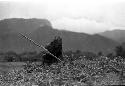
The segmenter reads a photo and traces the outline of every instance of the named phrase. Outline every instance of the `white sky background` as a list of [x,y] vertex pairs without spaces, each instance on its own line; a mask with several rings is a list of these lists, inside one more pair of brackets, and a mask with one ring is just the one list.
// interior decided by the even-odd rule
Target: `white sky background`
[[92,34],[93,33],[101,32],[107,30],[120,29],[124,29],[125,31],[125,0],[3,0],[5,1],[0,0],[0,19],[17,17],[20,18],[20,17],[25,18],[44,18],[50,20],[54,28],[69,30],[79,32],[83,32]]

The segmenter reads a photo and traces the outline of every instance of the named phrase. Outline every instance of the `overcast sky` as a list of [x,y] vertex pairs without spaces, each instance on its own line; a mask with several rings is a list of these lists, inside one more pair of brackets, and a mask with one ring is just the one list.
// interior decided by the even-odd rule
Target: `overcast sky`
[[124,29],[125,31],[125,0],[3,0],[5,1],[0,0],[0,19],[9,18],[44,18],[50,20],[54,28],[62,29],[80,32],[93,33],[101,32],[107,30],[120,29]]

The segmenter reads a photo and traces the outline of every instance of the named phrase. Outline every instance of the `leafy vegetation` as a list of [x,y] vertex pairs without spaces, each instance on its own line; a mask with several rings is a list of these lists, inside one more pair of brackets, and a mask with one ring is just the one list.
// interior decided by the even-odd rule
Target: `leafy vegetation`
[[[45,52],[39,52],[41,53],[35,52],[26,52],[21,54],[17,54],[13,52],[1,53],[0,55],[4,58],[0,60],[5,62],[3,64],[1,61],[0,67],[3,67],[4,69],[0,71],[0,86],[34,86],[32,85],[41,86],[92,86],[117,85],[121,85],[125,84],[125,60],[120,52],[121,52],[125,51],[121,48],[116,47],[116,55],[114,55],[110,53],[106,56],[99,52],[97,55],[91,52],[84,52],[80,51],[80,50],[63,52],[63,56],[62,53],[62,40],[60,37],[56,37],[50,44],[46,46],[46,49],[50,52],[57,57],[63,61],[61,62],[60,62],[54,57]],[[5,70],[6,67],[7,70]]]
[[[54,56],[53,56],[48,53],[47,54],[43,56],[43,60],[45,61],[42,61],[48,65],[52,65],[51,64],[59,61],[58,60],[57,58],[62,59],[62,39],[59,37],[55,37],[55,39],[47,46],[46,47],[47,50],[54,55]],[[56,56],[58,58],[53,57]]]

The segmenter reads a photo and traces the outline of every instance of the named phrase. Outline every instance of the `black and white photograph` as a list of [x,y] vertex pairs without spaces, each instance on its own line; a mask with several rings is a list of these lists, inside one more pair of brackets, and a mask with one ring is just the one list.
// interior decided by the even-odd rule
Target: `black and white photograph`
[[118,86],[125,85],[125,0],[0,0],[0,86],[113,86]]

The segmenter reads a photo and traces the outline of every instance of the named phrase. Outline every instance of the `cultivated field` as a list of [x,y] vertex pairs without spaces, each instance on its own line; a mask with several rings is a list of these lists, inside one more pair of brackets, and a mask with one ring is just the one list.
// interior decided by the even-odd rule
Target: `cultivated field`
[[[85,59],[81,59],[70,62],[66,62],[62,63],[54,64],[50,66],[39,66],[37,65],[41,63],[40,62],[36,64],[37,63],[31,63],[27,64],[24,62],[1,62],[0,65],[0,73],[1,71],[0,78],[0,86],[34,86],[32,85],[41,86],[92,86],[117,85],[124,84],[125,77],[124,77],[119,73],[121,72],[116,70],[121,70],[122,72],[122,67],[125,67],[125,65],[121,63],[117,68],[118,64],[116,66],[115,62],[114,62],[108,60],[110,59],[103,58],[101,61],[101,59],[97,61],[90,61]],[[119,67],[122,66],[121,68]],[[112,62],[112,64],[110,63]],[[117,63],[119,62],[116,62]]]

